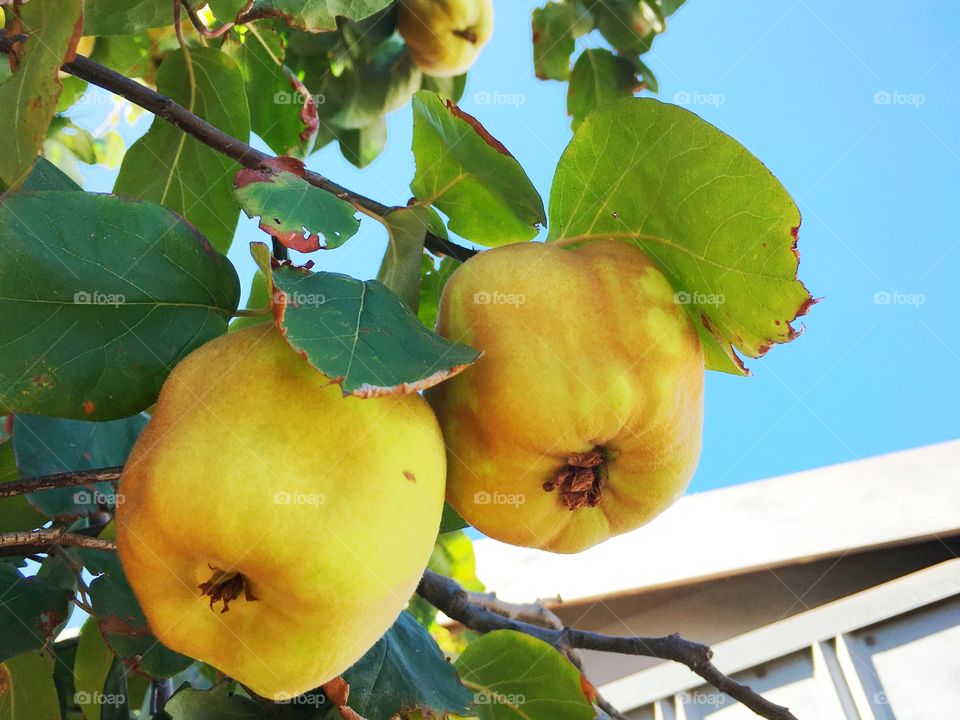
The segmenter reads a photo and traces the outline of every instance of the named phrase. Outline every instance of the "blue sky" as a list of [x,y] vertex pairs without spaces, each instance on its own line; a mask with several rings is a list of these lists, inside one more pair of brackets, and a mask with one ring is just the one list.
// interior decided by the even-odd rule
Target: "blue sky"
[[[766,358],[748,363],[755,375],[744,379],[708,372],[703,456],[691,489],[699,491],[960,437],[960,343],[952,321],[960,303],[960,228],[954,216],[960,184],[960,103],[960,3],[926,0],[908,8],[891,0],[842,4],[825,0],[770,0],[734,3],[687,0],[646,59],[661,81],[660,99],[684,104],[740,141],[769,166],[796,199],[804,217],[800,234],[801,276],[820,302],[805,319],[806,333],[791,345],[774,348]],[[462,104],[517,156],[546,201],[557,160],[571,136],[565,110],[565,84],[533,79],[529,13],[541,2],[497,0],[497,33],[472,72]],[[413,170],[409,108],[391,115],[389,149],[365,171],[357,171],[331,146],[313,156],[307,165],[349,187],[388,203],[405,203]],[[386,244],[382,229],[368,219],[360,233],[341,249],[312,255],[319,268],[372,278]],[[263,238],[255,224],[244,219],[230,255],[247,285],[254,270],[245,250],[249,241]],[[84,105],[74,114],[79,123],[92,129],[102,120],[102,106]],[[88,168],[87,188],[109,191],[115,173]],[[146,130],[147,118],[123,134],[129,139]]]

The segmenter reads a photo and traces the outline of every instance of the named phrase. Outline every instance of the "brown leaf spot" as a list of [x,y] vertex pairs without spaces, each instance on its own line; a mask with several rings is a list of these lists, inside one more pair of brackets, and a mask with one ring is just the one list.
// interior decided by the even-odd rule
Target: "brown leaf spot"
[[83,402],[83,409],[86,414],[89,415],[94,413],[96,409],[95,403],[88,399]]
[[10,685],[10,675],[5,664],[0,664],[0,698],[9,691]]
[[131,637],[145,637],[149,635],[149,631],[146,627],[140,628],[136,628],[131,625],[120,617],[113,615],[104,616],[99,619],[99,627],[104,635],[123,635]]

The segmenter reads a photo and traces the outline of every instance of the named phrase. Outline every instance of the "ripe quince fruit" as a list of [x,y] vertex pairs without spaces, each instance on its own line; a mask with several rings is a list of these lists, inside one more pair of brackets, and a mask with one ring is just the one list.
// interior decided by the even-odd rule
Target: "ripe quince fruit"
[[292,350],[271,322],[226,335],[200,347],[177,365],[164,384],[154,414],[136,443],[122,475],[116,521],[120,557],[127,577],[157,638],[171,649],[209,663],[266,698],[281,700],[296,696],[339,675],[361,657],[393,623],[415,589],[435,542],[443,505],[445,458],[441,433],[429,405],[417,394],[362,399],[342,396],[341,389]]
[[552,244],[532,243],[508,245],[478,254],[458,269],[445,287],[439,312],[438,333],[484,351],[478,363],[427,393],[442,426],[448,450],[447,499],[468,522],[489,536],[513,544],[566,553],[577,552],[646,523],[680,497],[694,471],[701,448],[704,361],[698,334],[666,277],[639,248],[620,240],[605,238],[571,249]]
[[494,23],[493,0],[401,0],[397,12],[397,27],[406,44],[414,61],[425,73],[438,77],[449,77],[459,75],[467,71],[475,61],[480,51],[492,36]]

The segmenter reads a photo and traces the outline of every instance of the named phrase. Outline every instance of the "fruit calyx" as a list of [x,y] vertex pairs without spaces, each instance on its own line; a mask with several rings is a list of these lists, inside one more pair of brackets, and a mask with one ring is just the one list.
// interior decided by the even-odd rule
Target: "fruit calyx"
[[248,581],[241,573],[234,571],[225,571],[208,564],[213,573],[210,579],[198,586],[202,594],[210,597],[209,603],[211,609],[215,609],[214,604],[219,601],[223,603],[221,613],[226,613],[229,609],[229,603],[242,595],[246,601],[253,601],[257,600],[250,589]]
[[475,45],[478,41],[478,35],[474,27],[469,27],[464,29],[457,29],[452,31],[453,35]]
[[607,463],[611,455],[598,445],[593,450],[583,453],[576,452],[570,453],[565,464],[555,477],[544,483],[542,487],[547,493],[558,489],[561,502],[571,511],[581,507],[596,507],[601,501],[603,484],[608,477]]

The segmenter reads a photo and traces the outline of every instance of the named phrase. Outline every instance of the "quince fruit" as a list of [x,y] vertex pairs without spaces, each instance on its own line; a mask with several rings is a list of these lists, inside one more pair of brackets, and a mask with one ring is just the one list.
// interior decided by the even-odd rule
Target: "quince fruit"
[[226,335],[201,347],[180,362],[163,385],[155,413],[134,446],[121,479],[116,535],[124,570],[155,636],[171,649],[209,663],[264,697],[279,700],[296,696],[339,675],[361,657],[393,623],[415,589],[433,548],[443,507],[445,460],[441,433],[429,405],[417,394],[362,399],[342,396],[341,389],[292,350],[271,322]]
[[438,77],[450,77],[462,74],[472,66],[482,48],[492,36],[494,20],[493,0],[400,0],[397,13],[397,27],[406,44],[415,63],[427,74]]
[[570,249],[551,244],[531,243],[508,245],[475,255],[454,273],[443,292],[438,321],[438,333],[484,351],[478,363],[427,393],[442,426],[448,450],[447,499],[468,522],[487,535],[509,543],[566,553],[577,552],[646,523],[679,498],[696,467],[701,447],[704,361],[698,335],[668,280],[639,248],[621,240],[605,239]]

